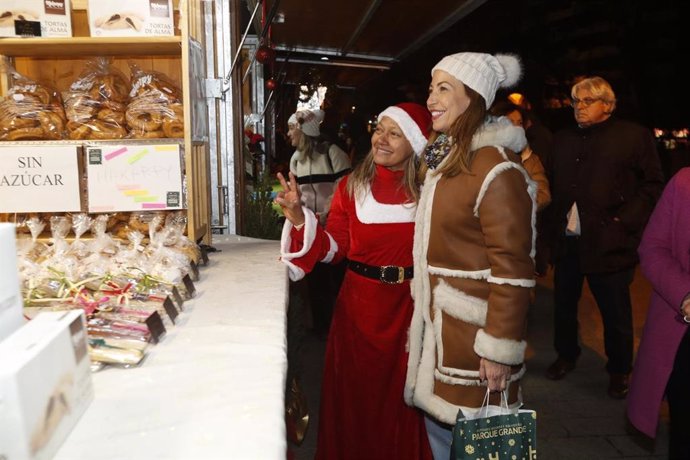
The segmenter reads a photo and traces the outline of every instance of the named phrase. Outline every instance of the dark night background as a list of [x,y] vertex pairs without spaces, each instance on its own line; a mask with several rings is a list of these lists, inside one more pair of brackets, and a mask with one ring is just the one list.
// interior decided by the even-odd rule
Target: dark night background
[[[690,126],[690,101],[686,68],[688,56],[689,1],[597,0],[489,0],[473,12],[385,71],[372,71],[371,76],[355,88],[340,88],[329,84],[325,71],[317,65],[305,70],[303,83],[319,83],[330,87],[325,105],[335,116],[326,116],[335,124],[326,129],[336,130],[335,120],[345,117],[368,121],[386,106],[407,100],[424,103],[430,78],[430,69],[445,55],[463,51],[498,52],[514,53],[521,57],[524,70],[523,78],[514,91],[524,94],[543,123],[553,131],[574,123],[572,109],[567,105],[571,87],[577,77],[596,75],[602,76],[612,84],[618,100],[616,114],[621,117],[637,121],[651,128],[678,129]],[[668,149],[669,144],[660,141],[660,155],[668,176],[681,166],[690,165],[690,155],[685,141],[681,140]],[[277,96],[278,104],[294,107],[298,94],[298,85],[294,82],[280,86]],[[430,2],[421,2],[420,15],[434,4]],[[352,105],[358,107],[355,114],[348,113]],[[390,31],[390,40],[396,40],[395,30]]]
[[526,1],[490,0],[462,21],[437,37],[403,62],[394,65],[391,71],[383,73],[359,94],[360,106],[380,107],[412,96],[423,101],[430,78],[429,71],[442,56],[460,51],[513,52],[522,58],[524,69],[523,79],[516,90],[526,95],[545,123],[554,130],[572,121],[572,110],[553,106],[568,96],[575,77],[583,75],[599,75],[611,82],[618,99],[618,115],[636,120],[650,127],[679,128],[688,126],[690,117],[687,73],[681,70],[688,61],[688,1],[590,0],[532,0]]

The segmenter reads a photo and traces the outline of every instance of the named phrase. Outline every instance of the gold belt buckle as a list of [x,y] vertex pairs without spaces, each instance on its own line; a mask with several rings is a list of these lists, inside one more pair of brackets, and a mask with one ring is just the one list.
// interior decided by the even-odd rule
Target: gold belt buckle
[[[404,267],[400,266],[382,266],[380,273],[380,280],[387,284],[402,284],[405,278]],[[398,278],[394,281],[389,281],[385,278],[385,274],[386,270],[392,268],[397,269],[398,273]]]

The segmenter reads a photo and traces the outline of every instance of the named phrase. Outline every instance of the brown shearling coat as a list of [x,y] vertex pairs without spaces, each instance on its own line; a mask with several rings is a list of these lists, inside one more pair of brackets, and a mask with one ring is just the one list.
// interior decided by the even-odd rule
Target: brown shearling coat
[[417,210],[414,249],[415,259],[413,289],[415,311],[410,330],[410,354],[405,394],[406,401],[419,407],[441,422],[454,424],[459,409],[472,410],[480,407],[486,393],[486,383],[479,380],[480,357],[513,366],[508,400],[511,405],[520,405],[519,381],[524,372],[525,330],[530,288],[534,285],[534,238],[536,185],[521,165],[519,157],[505,147],[519,152],[524,144],[523,129],[496,122],[486,126],[473,140],[474,158],[471,165],[471,174],[462,173],[451,178],[428,171]]

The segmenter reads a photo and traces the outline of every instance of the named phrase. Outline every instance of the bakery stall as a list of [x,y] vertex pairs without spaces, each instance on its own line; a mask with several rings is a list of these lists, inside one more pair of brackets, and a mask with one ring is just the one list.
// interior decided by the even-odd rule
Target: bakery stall
[[[11,390],[17,393],[7,411],[0,411],[0,458],[251,458],[285,458],[284,383],[286,369],[285,316],[288,277],[278,259],[279,243],[230,235],[213,235],[211,175],[215,173],[218,151],[231,158],[236,147],[233,131],[242,132],[240,99],[235,99],[237,75],[224,76],[224,69],[214,70],[214,63],[227,59],[228,49],[216,50],[218,22],[237,25],[238,2],[227,0],[0,0],[0,225],[16,227],[17,241],[4,246],[0,279],[12,281],[12,272],[18,272],[23,289],[11,293],[14,282],[0,283],[0,315],[14,316],[22,325],[10,333],[0,334],[0,356],[13,357],[0,366],[0,405]],[[69,335],[76,356],[52,366],[46,356]],[[214,81],[231,85],[221,105],[212,99]],[[16,268],[6,254],[20,253]],[[232,31],[231,48],[239,43],[237,31]],[[90,362],[89,378],[83,377],[84,362]]]
[[58,460],[97,458],[105,460],[158,458],[186,460],[191,459],[284,459],[286,450],[284,398],[284,378],[286,367],[285,328],[285,305],[287,293],[287,281],[282,264],[266,264],[267,260],[276,260],[276,248],[273,242],[233,236],[219,237],[214,245],[222,250],[221,257],[214,256],[211,269],[223,275],[199,282],[197,296],[186,304],[180,320],[161,342],[154,347],[141,365],[131,369],[115,369],[93,373],[95,398],[54,458]]

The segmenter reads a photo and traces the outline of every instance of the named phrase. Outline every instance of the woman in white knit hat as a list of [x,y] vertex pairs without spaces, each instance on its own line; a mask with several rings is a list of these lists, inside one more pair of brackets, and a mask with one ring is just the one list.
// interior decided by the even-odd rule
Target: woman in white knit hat
[[290,170],[298,179],[302,193],[302,198],[305,205],[319,215],[321,223],[325,223],[331,200],[337,180],[350,172],[351,166],[348,155],[336,145],[321,141],[320,125],[324,119],[324,112],[320,110],[299,110],[288,119],[288,135],[292,145],[296,150],[290,159]]
[[522,166],[518,154],[526,144],[524,131],[503,117],[495,119],[486,114],[498,88],[511,86],[519,80],[522,68],[516,56],[467,52],[446,56],[432,69],[427,106],[432,116],[434,133],[426,150],[420,172],[423,183],[416,219],[414,246],[414,279],[412,285],[415,309],[410,329],[410,348],[405,400],[426,411],[426,425],[435,459],[449,459],[452,429],[460,409],[466,416],[477,412],[489,389],[491,404],[499,404],[501,392],[505,390],[511,407],[520,406],[520,379],[524,372],[525,330],[530,288],[534,286],[535,186]]
[[[300,188],[302,203],[314,213],[322,224],[325,224],[332,197],[339,180],[351,171],[351,164],[348,155],[336,145],[324,141],[321,137],[320,127],[325,115],[322,110],[310,110],[302,109],[293,114],[288,121],[288,136],[295,151],[290,159],[289,170],[295,176]],[[308,303],[310,307],[313,331],[320,337],[326,337],[330,327],[332,312],[344,267],[318,264],[305,280],[308,293],[308,302],[305,298],[303,303]]]
[[333,199],[326,227],[320,226],[314,213],[305,206],[300,206],[300,188],[292,172],[288,182],[279,174],[283,188],[276,200],[283,208],[286,219],[281,246],[281,259],[288,267],[291,280],[299,280],[319,261],[336,263],[347,257],[348,267],[336,304],[325,357],[316,459],[363,459],[430,460],[431,456],[421,411],[406,405],[402,398],[407,366],[407,333],[413,309],[410,287],[414,218],[419,191],[416,176],[415,158],[425,150],[430,122],[430,113],[420,104],[404,103],[384,109],[372,138],[372,149],[351,174],[339,183]]

